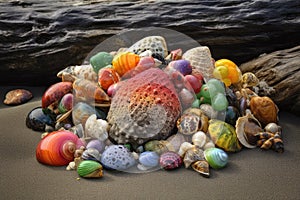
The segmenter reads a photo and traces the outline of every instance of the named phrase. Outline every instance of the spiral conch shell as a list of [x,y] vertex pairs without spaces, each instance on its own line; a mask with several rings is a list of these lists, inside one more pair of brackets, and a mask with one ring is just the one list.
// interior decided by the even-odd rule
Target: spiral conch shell
[[67,131],[54,131],[44,137],[39,143],[36,149],[36,159],[41,163],[48,165],[57,166],[61,166],[68,165],[69,162],[73,161],[75,151],[81,147],[81,146],[85,146],[84,142],[71,132]]

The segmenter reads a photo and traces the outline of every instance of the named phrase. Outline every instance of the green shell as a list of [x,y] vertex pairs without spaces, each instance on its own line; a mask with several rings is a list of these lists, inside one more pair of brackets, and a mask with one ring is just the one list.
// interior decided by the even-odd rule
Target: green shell
[[90,62],[95,72],[98,74],[98,71],[102,68],[106,67],[107,65],[111,65],[113,58],[113,57],[110,53],[106,52],[100,52],[90,58]]
[[[95,161],[91,160],[85,160],[81,162],[77,168],[77,172],[79,176],[84,177],[97,177],[95,176],[89,176],[92,174],[98,174],[98,178],[102,176],[102,172],[100,172],[103,168],[101,164]],[[100,173],[101,176],[99,176]]]
[[234,127],[227,123],[216,119],[210,119],[209,124],[208,131],[212,140],[215,144],[215,145],[224,150],[230,152],[235,152],[240,151],[242,147],[240,144]]

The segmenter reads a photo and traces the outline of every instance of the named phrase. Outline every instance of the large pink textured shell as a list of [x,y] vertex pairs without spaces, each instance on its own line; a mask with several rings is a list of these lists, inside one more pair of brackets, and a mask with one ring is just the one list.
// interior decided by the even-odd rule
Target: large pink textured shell
[[54,131],[49,134],[40,141],[36,149],[36,158],[39,162],[47,165],[56,166],[63,166],[74,160],[74,156],[75,150],[80,148],[81,146],[85,146],[84,142],[77,137],[76,135],[71,132],[67,131]]
[[109,133],[110,137],[120,144],[128,143],[132,144],[134,148],[152,139],[165,139],[172,133],[175,123],[181,112],[181,106],[179,98],[173,85],[169,78],[169,76],[161,70],[156,68],[152,68],[140,73],[134,77],[125,81],[123,81],[113,98],[111,103],[111,107],[108,114],[108,121],[111,127]]

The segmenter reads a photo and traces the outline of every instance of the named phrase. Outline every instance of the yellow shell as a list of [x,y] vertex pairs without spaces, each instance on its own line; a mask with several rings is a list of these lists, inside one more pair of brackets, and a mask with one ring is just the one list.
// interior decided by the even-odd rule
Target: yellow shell
[[136,67],[140,59],[140,57],[136,54],[129,52],[124,52],[117,54],[112,61],[113,69],[121,76],[122,76],[127,72]]

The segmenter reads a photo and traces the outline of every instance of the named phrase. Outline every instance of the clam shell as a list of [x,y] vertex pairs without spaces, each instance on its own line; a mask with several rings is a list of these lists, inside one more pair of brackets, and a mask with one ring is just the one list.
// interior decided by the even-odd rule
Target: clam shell
[[159,156],[156,152],[146,151],[144,152],[142,152],[139,157],[139,161],[143,166],[148,167],[153,167],[158,166],[159,162]]
[[205,177],[209,177],[210,176],[209,169],[209,165],[207,161],[203,160],[198,160],[200,161],[197,161],[192,164],[192,168],[197,172],[201,174],[201,175]]
[[134,53],[139,54],[147,50],[150,50],[152,53],[160,55],[163,59],[164,58],[168,55],[168,51],[166,42],[164,38],[160,36],[149,36],[140,40],[135,43],[130,47],[128,49],[129,52],[133,52]]
[[77,168],[77,172],[79,176],[86,178],[99,178],[103,176],[103,168],[101,164],[95,161],[87,160],[83,160],[85,161],[80,162],[79,166]]
[[75,135],[71,132],[67,131],[54,131],[44,137],[38,144],[36,150],[36,159],[41,163],[48,165],[57,166],[61,166],[68,165],[68,163],[74,160],[74,154],[76,150],[85,145],[82,140],[81,140]]
[[168,152],[166,152],[161,155],[159,161],[161,167],[166,170],[171,170],[176,169],[180,167],[181,167],[182,163],[183,163],[182,158],[179,156],[180,155],[174,152],[170,151]]
[[209,79],[213,78],[213,72],[214,68],[213,59],[211,55],[211,53],[208,47],[206,46],[199,46],[201,47],[197,47],[190,49],[183,54],[182,58],[189,61],[193,69],[193,71],[196,71],[201,72],[206,83]]
[[6,94],[5,99],[3,103],[9,105],[17,105],[25,103],[30,100],[33,96],[31,92],[27,90],[23,89],[14,89],[16,90],[12,90],[7,93]]
[[217,148],[209,148],[204,151],[204,155],[206,160],[212,168],[217,169],[218,169],[222,168],[226,166],[228,162],[228,156],[226,152],[221,149]]

